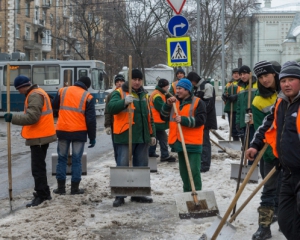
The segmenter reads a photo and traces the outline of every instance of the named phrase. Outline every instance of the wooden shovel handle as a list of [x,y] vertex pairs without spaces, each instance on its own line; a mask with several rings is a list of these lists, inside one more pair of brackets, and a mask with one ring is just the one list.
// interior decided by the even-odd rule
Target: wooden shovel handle
[[[231,102],[230,105],[230,124],[229,137],[229,141],[231,141],[232,130],[232,126],[233,118],[232,120],[233,116],[233,102]],[[232,81],[231,88],[231,96],[233,93],[233,83]]]
[[252,193],[245,201],[236,212],[231,218],[229,221],[229,223],[232,223],[239,214],[250,201],[261,188],[269,179],[276,171],[276,167],[273,167],[272,169],[264,179],[257,187]]
[[[184,155],[187,168],[188,174],[189,177],[192,190],[192,194],[195,204],[197,205],[199,204],[195,187],[192,174],[191,169],[187,152],[186,147],[182,130],[181,125],[180,123],[177,123],[181,139]],[[174,102],[173,105],[174,111],[176,115],[177,117],[178,115],[178,111]]]
[[[129,160],[129,167],[131,167],[133,166],[132,161],[132,104],[131,102],[128,106],[129,114],[129,128],[128,133],[129,139],[128,144],[129,150],[128,148]],[[131,96],[132,92],[132,83],[131,85],[132,77],[132,57],[133,56],[129,55],[129,60],[128,77],[128,81],[129,93]]]
[[[11,155],[11,126],[10,122],[7,122],[7,141],[8,165],[8,174],[9,190],[9,194],[10,202],[12,199],[12,174]],[[10,113],[10,64],[7,64],[7,82],[6,86],[7,92],[7,113]]]
[[221,221],[218,226],[215,232],[212,237],[212,240],[216,240],[218,235],[223,227],[230,214],[230,213],[236,204],[241,194],[249,180],[257,165],[268,146],[268,144],[265,144],[263,148],[259,153],[256,158],[245,178],[242,184],[239,189],[230,205]]

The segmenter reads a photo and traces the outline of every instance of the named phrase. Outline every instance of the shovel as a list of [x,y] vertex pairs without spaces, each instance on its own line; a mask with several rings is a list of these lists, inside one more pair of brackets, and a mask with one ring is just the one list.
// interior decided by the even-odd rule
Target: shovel
[[[7,122],[7,144],[8,162],[8,177],[9,189],[8,187],[9,193],[10,209],[12,212],[12,199],[13,201],[12,192],[12,173],[11,154],[11,127],[10,122]],[[7,86],[6,84],[7,92],[7,113],[10,113],[10,64],[7,64]]]
[[[133,167],[132,160],[132,112],[133,114],[132,104],[129,104],[128,108],[129,114],[129,131],[128,129],[129,141],[128,145],[129,151],[129,156],[128,154],[129,162],[129,167],[110,167],[110,176],[111,196],[147,196],[151,195],[150,178],[150,167]],[[132,67],[132,58],[133,57],[129,56],[129,70],[128,72],[129,94],[132,94],[131,79],[132,79],[131,75]]]
[[[226,225],[226,229],[225,232],[226,234],[222,233],[221,231],[226,221],[239,198],[246,185],[250,178],[251,174],[252,174],[261,158],[268,146],[268,144],[265,144],[262,150],[260,151],[252,165],[243,182],[236,194],[225,214],[223,218],[219,221],[220,218],[215,220],[218,222],[215,225],[213,222],[211,229],[210,229],[199,239],[207,239],[216,240],[217,238],[223,240],[227,240],[231,239],[232,235],[235,231],[235,227],[234,227],[228,223]],[[250,200],[248,197],[244,205],[240,208],[236,214],[236,215],[231,216],[233,217],[229,220],[232,222],[237,215],[238,215]],[[227,235],[226,231],[229,228],[230,234]],[[213,233],[212,229],[216,229]],[[225,238],[224,236],[223,238],[223,234],[227,237]],[[227,227],[228,225],[230,227],[228,228]],[[249,201],[247,202],[248,198]],[[217,226],[217,228],[214,227]],[[255,195],[252,196],[251,198]]]
[[[187,193],[175,194],[176,205],[179,213],[179,217],[182,219],[197,218],[204,218],[209,217],[216,216],[219,212],[216,202],[215,196],[213,191],[198,191],[196,192],[193,178],[191,170],[187,152],[183,134],[182,129],[180,123],[178,123],[178,128],[182,142],[182,145],[189,178],[192,190],[192,193]],[[178,113],[175,102],[173,104],[174,111],[177,117]],[[200,200],[197,199],[199,194]]]
[[220,148],[223,152],[227,153],[230,157],[235,158],[237,157],[233,154],[227,151],[226,148],[225,148],[221,146],[213,140],[210,138],[210,141],[215,145]]
[[[232,238],[236,231],[236,228],[231,224],[235,219],[241,212],[256,194],[269,179],[275,172],[277,167],[273,167],[273,168],[264,179],[244,202],[241,206],[236,212],[230,219],[229,221],[225,223],[219,235],[218,239],[223,240],[228,240]],[[209,229],[207,229],[206,233],[200,238],[202,239],[211,239],[215,229],[218,227],[221,222],[222,219],[219,215],[218,217],[212,224]]]

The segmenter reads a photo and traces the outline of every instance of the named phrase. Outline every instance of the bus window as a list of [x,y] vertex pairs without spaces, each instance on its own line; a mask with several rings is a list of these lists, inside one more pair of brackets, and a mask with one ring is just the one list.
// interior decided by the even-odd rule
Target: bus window
[[59,85],[59,66],[57,65],[50,65],[46,66],[44,65],[40,65],[38,66],[33,66],[33,82],[34,84],[38,84],[39,86],[46,85]]
[[73,80],[72,82],[73,75],[73,71],[71,70],[64,70],[64,87],[71,86],[72,86]]
[[103,77],[103,71],[98,69],[92,69],[91,78],[92,84],[92,88],[96,90],[104,91],[105,87]]
[[[29,66],[11,65],[10,68],[10,85],[13,86],[14,80],[17,76],[22,75],[27,76],[30,80],[31,78],[31,67]],[[7,66],[5,66],[4,71],[4,79],[5,79],[4,84],[6,87],[7,80],[6,82],[7,70]]]
[[88,75],[88,71],[85,69],[81,69],[77,72],[79,72],[79,78],[83,77],[87,77]]

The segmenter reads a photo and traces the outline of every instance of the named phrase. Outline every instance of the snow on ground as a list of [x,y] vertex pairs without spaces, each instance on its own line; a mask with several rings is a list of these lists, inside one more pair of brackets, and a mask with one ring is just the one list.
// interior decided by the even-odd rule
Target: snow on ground
[[[112,151],[104,155],[99,157],[99,163],[93,166],[87,176],[83,176],[81,187],[86,188],[85,195],[70,196],[70,176],[67,185],[68,193],[63,196],[52,194],[52,201],[47,201],[37,207],[25,209],[25,205],[32,199],[31,192],[27,192],[18,196],[14,196],[12,213],[9,212],[10,207],[8,198],[0,200],[0,239],[160,239],[189,240],[198,239],[211,224],[212,219],[197,219],[183,220],[179,218],[173,194],[182,193],[182,184],[179,173],[178,162],[172,163],[162,163],[158,161],[158,173],[151,173],[151,183],[153,204],[146,204],[130,202],[130,197],[125,198],[126,204],[116,209],[111,206],[114,199],[110,194],[109,179],[109,168],[115,165]],[[213,145],[212,162],[210,171],[202,174],[202,180],[203,190],[213,189],[221,216],[223,216],[233,199],[236,187],[236,180],[230,180],[231,162],[239,162],[239,159],[230,159],[226,153],[218,153],[218,149]],[[239,240],[251,239],[252,235],[257,229],[258,215],[257,210],[260,200],[260,191],[241,213],[233,224],[238,229],[233,239]],[[218,117],[219,128],[218,133],[226,139],[228,135],[228,122]],[[238,206],[248,197],[258,184],[248,183],[239,201]],[[278,229],[278,223],[273,223],[272,228],[273,239],[279,240],[285,239]],[[213,140],[218,140],[212,135]],[[51,185],[51,190],[56,187]]]

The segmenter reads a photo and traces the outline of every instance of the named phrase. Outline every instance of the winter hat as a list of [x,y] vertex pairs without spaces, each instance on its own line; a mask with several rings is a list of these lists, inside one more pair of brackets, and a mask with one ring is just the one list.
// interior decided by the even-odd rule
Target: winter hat
[[176,77],[178,73],[183,73],[185,77],[185,72],[182,68],[178,68],[175,75]]
[[85,85],[87,89],[91,86],[91,81],[89,77],[81,77],[78,81],[82,82],[83,84],[84,82],[84,86]]
[[135,78],[142,79],[143,79],[143,73],[138,69],[133,69],[132,72],[132,79],[137,79]]
[[192,88],[192,84],[191,81],[185,78],[181,78],[183,79],[180,79],[176,86],[177,87],[181,87],[187,90],[191,93]]
[[160,78],[157,85],[161,88],[162,88],[169,85],[169,84],[168,80],[162,78],[161,80]]
[[266,60],[262,61],[261,61],[255,64],[254,68],[253,68],[255,75],[259,78],[261,75],[271,73],[276,73],[274,67],[273,69],[273,65],[268,61],[264,61]]
[[285,63],[284,63],[282,67],[281,71],[279,75],[279,80],[286,77],[294,77],[300,79],[300,66],[297,62],[293,61],[289,61]]
[[119,75],[116,75],[114,79],[114,81],[115,85],[117,81],[121,81],[125,82],[125,79],[123,75],[121,74],[117,74]]
[[23,75],[19,75],[19,76],[15,78],[14,83],[15,88],[18,89],[19,89],[26,86],[31,86],[31,83],[29,78]]
[[281,70],[281,65],[276,61],[270,61],[270,62],[272,65],[276,73],[279,75],[279,74]]
[[239,68],[236,68],[232,69],[232,74],[236,72],[239,72]]
[[244,73],[248,73],[249,75],[251,71],[249,67],[245,65],[243,65],[243,66],[239,68],[239,74]]
[[189,72],[187,76],[187,79],[191,81],[191,82],[195,82],[198,83],[201,79],[201,77],[195,72]]

